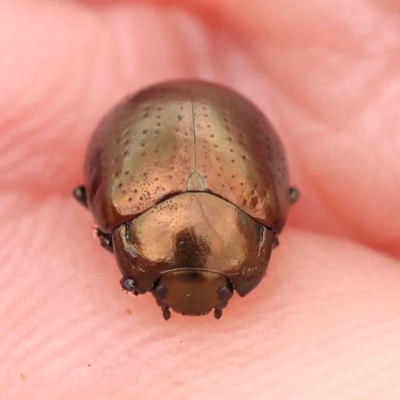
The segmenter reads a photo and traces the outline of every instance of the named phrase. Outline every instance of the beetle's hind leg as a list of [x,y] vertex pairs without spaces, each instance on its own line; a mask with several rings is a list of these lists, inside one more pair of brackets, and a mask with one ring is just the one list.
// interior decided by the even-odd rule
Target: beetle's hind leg
[[291,187],[289,189],[289,202],[290,204],[294,204],[298,199],[300,195],[300,193],[297,188]]
[[74,198],[81,204],[87,208],[88,206],[85,186],[81,185],[82,186],[78,186],[74,189],[73,194]]

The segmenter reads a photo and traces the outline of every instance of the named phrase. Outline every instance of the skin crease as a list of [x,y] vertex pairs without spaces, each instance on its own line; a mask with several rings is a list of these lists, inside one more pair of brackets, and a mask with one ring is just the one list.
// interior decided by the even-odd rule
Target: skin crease
[[[0,107],[0,207],[2,231],[0,286],[0,397],[6,399],[128,399],[138,396],[148,399],[339,399],[398,399],[400,394],[400,216],[400,143],[398,106],[400,98],[400,31],[398,2],[388,1],[332,1],[254,0],[225,2],[212,0],[175,1],[150,2],[14,1],[0,4]],[[92,236],[93,221],[89,213],[73,201],[70,191],[81,182],[85,146],[100,116],[123,96],[158,80],[199,77],[230,85],[257,103],[272,120],[286,146],[292,183],[301,189],[302,198],[292,209],[278,248],[273,253],[267,277],[247,298],[233,297],[220,322],[211,317],[187,318],[174,314],[166,324],[151,295],[135,298],[125,295],[119,287],[120,276],[113,257],[102,250]]]

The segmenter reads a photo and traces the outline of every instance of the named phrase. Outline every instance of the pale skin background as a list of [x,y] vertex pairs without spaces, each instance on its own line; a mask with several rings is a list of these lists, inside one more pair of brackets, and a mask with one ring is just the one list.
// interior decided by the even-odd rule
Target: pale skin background
[[[252,399],[399,399],[400,395],[400,2],[387,0],[307,0],[240,0],[123,1],[9,1],[0,4],[0,178],[1,182],[0,363],[0,398],[5,399]],[[186,77],[200,77],[231,85],[257,103],[276,125],[287,150],[292,183],[301,189],[302,199],[293,207],[279,247],[272,255],[268,277],[244,300],[235,296],[219,322],[211,316],[193,318],[176,315],[167,323],[150,295],[134,299],[120,291],[120,275],[112,256],[102,250],[92,236],[93,218],[70,197],[75,185],[83,182],[82,169],[85,146],[100,116],[124,95],[156,81]]]

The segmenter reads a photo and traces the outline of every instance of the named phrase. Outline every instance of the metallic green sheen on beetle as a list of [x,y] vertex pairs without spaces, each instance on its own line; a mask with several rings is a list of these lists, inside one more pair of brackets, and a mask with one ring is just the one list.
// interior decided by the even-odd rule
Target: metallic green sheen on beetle
[[90,209],[98,227],[97,234],[102,246],[114,253],[122,275],[121,284],[124,289],[136,295],[152,292],[166,319],[171,317],[170,309],[185,315],[202,315],[214,310],[215,318],[220,318],[234,292],[244,296],[257,286],[265,274],[272,250],[278,243],[278,236],[284,227],[289,205],[298,198],[297,190],[289,187],[286,162],[282,145],[273,128],[259,109],[248,100],[230,89],[212,83],[197,81],[173,81],[149,87],[127,98],[111,110],[103,119],[94,133],[89,145],[84,168],[85,184],[75,189],[74,196]]

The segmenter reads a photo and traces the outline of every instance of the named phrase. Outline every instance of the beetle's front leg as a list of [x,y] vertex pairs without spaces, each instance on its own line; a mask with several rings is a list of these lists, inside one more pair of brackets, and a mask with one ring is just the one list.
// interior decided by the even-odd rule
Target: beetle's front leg
[[112,235],[103,232],[98,228],[97,227],[95,232],[97,239],[98,237],[100,241],[100,245],[108,251],[112,253],[114,252],[113,250]]
[[[100,241],[101,246],[112,253],[113,253],[112,235],[103,232],[98,228],[96,228],[95,233],[95,235]],[[77,186],[73,192],[73,195],[76,200],[81,204],[87,208],[88,208],[87,198],[86,194],[86,190],[85,186]]]
[[73,194],[74,198],[81,204],[85,207],[88,208],[87,198],[86,194],[86,190],[85,186],[78,186],[74,189]]
[[291,187],[289,189],[289,202],[290,204],[294,204],[298,199],[300,195],[300,193],[297,188]]

